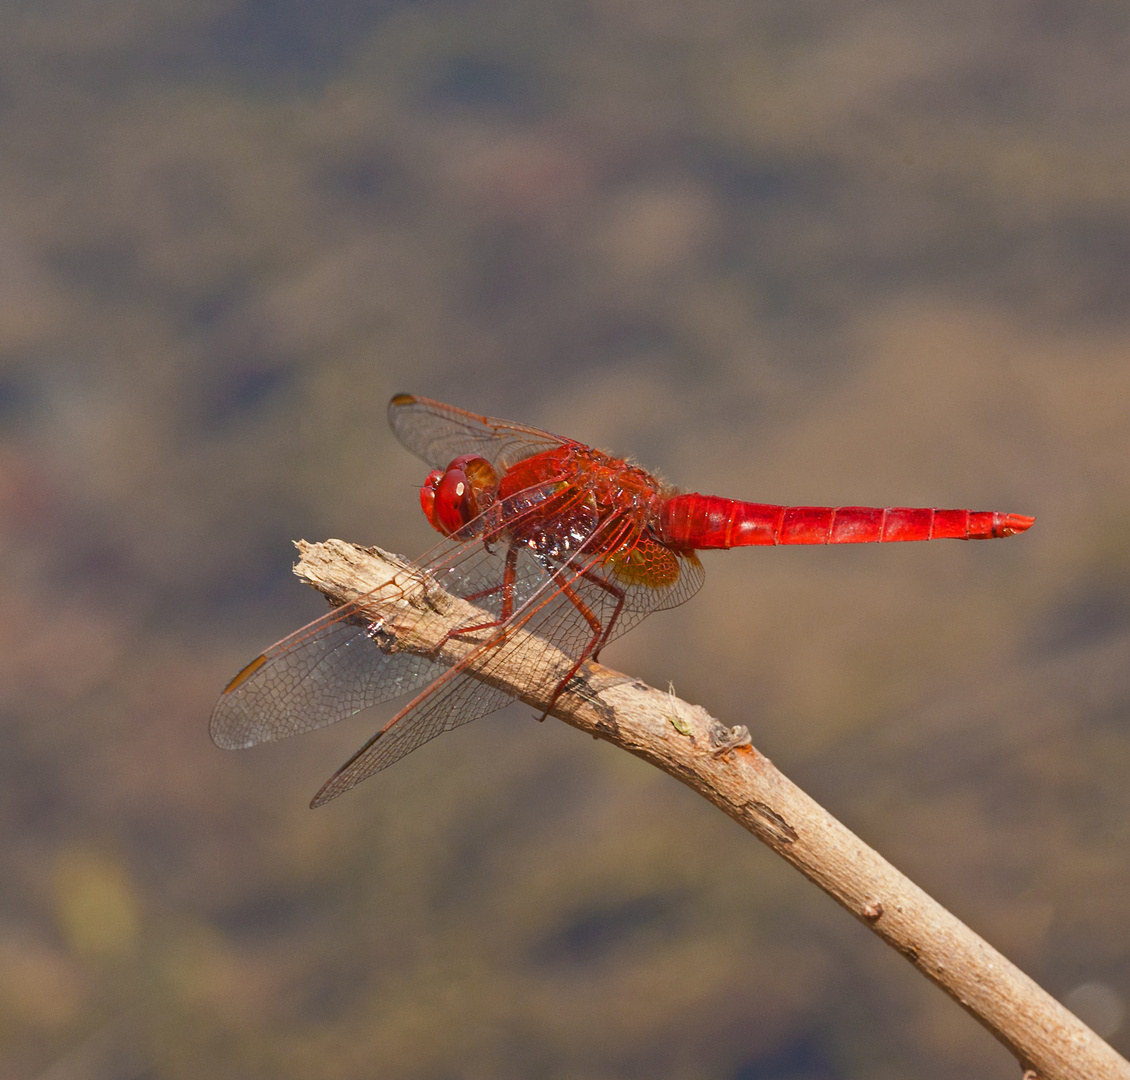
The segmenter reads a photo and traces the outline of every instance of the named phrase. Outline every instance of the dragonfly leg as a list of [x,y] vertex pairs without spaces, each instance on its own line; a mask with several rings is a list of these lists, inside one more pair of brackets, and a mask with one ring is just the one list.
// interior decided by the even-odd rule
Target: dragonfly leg
[[596,659],[609,638],[622,609],[625,597],[624,591],[588,569],[583,569],[578,574],[615,598],[616,604],[612,614],[603,625],[592,610],[581,598],[570,584],[562,579],[560,569],[553,575],[560,586],[560,591],[579,611],[593,630],[593,636],[553,691],[545,712],[539,719],[544,720],[560,695],[564,692],[583,664],[589,658]]
[[502,606],[498,617],[492,620],[448,631],[432,651],[437,654],[449,640],[483,630],[494,629],[509,621],[513,613],[514,605],[514,586],[516,579],[517,545],[512,541],[505,557],[503,580],[501,584],[480,591],[463,598],[471,603],[484,597],[502,592]]
[[593,660],[599,659],[599,654],[608,641],[612,631],[621,613],[626,596],[625,590],[616,586],[588,570],[584,570],[582,576],[614,597],[616,605],[603,630],[593,648],[591,654]]

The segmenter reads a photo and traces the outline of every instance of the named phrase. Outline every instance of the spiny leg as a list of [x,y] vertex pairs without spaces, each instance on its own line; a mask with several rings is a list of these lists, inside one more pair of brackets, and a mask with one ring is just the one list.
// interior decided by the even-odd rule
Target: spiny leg
[[498,618],[489,621],[447,631],[433,651],[437,653],[451,639],[479,631],[497,628],[510,620],[514,609],[514,587],[517,575],[516,569],[518,549],[517,541],[510,539],[504,565],[503,583],[464,598],[470,602],[500,592],[502,593],[502,606]]

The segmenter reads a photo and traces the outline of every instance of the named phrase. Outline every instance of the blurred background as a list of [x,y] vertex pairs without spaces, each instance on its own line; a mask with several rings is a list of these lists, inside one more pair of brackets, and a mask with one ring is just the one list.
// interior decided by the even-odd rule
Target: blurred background
[[604,653],[605,661],[742,725],[784,772],[1128,1054],[1130,1046],[1130,354],[1130,9],[1116,0],[702,0],[393,2],[389,0],[54,0],[0,10],[0,1080],[248,1078],[877,1080],[1015,1076],[1016,1064],[972,1019],[805,880],[691,792],[630,756],[517,706],[439,739],[323,810],[308,811],[309,796],[391,710],[240,755],[212,747],[206,725],[218,691],[259,650],[325,610],[291,575],[292,539],[341,537],[417,555],[433,543],[414,491],[428,470],[393,441],[383,411],[393,392],[417,392],[627,453],[683,488],[768,502],[966,507],[1038,514],[1033,531],[1005,542],[709,552],[704,591],[682,609],[658,614]]

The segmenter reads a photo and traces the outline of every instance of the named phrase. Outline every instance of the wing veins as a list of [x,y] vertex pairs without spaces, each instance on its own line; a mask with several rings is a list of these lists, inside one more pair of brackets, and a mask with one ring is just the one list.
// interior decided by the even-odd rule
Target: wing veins
[[[458,692],[462,676],[469,676],[473,669],[478,675],[487,672],[492,658],[500,663],[504,655],[499,649],[516,629],[521,629],[565,591],[563,586],[570,586],[603,560],[604,551],[584,551],[617,518],[615,512],[598,521],[570,559],[564,562],[560,570],[568,567],[572,571],[561,582],[552,571],[546,571],[544,580],[496,631],[464,657],[443,672],[400,710],[353,754],[327,781],[315,796],[311,806],[320,806],[348,790],[377,771],[387,767],[445,729],[424,736],[421,740],[386,761],[380,761],[380,740],[398,730],[404,731],[404,741],[411,741],[413,733],[424,728],[436,708],[449,694]],[[477,680],[483,688],[484,703],[490,703],[491,689],[504,698],[516,698],[515,693],[493,686],[484,680]],[[452,727],[461,725],[504,705],[504,700],[480,712],[456,721]],[[373,751],[376,762],[370,769],[362,763]],[[578,613],[575,618],[583,618],[574,602],[567,599],[570,609]],[[574,561],[583,552],[589,557],[580,566]],[[567,651],[558,647],[568,663],[572,660]],[[553,641],[529,632],[552,646]],[[622,527],[629,531],[632,525],[623,521]]]

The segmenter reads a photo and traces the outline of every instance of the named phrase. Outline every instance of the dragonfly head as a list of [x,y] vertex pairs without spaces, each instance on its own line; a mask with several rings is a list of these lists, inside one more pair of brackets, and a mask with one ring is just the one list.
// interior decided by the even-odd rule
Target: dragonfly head
[[430,524],[438,531],[447,536],[457,533],[493,503],[499,484],[499,479],[494,467],[485,459],[472,453],[455,458],[444,470],[435,469],[430,473],[420,491],[421,506]]

